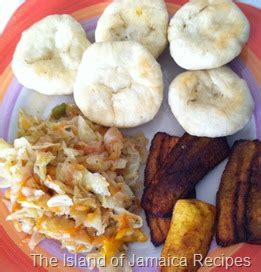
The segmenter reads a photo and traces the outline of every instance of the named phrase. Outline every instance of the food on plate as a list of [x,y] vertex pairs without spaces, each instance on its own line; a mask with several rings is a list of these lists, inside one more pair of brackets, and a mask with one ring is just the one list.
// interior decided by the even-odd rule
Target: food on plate
[[73,93],[73,86],[76,76],[78,68],[85,50],[90,44],[82,27],[72,16],[65,15],[50,15],[37,22],[28,29],[22,33],[22,36],[16,47],[12,62],[12,69],[18,81],[26,87],[47,95],[64,95]]
[[198,136],[215,137],[227,136],[235,133],[242,129],[250,120],[254,109],[254,103],[246,82],[240,78],[229,68],[225,66],[223,67],[209,70],[191,71],[185,72],[177,76],[170,85],[169,92],[169,104],[174,115],[185,131],[192,135]]
[[[155,135],[151,142],[150,151],[147,161],[145,169],[144,185],[147,186],[151,185],[154,180],[154,184],[158,184],[161,180],[160,179],[156,180],[153,179],[154,177],[162,166],[167,156],[174,147],[178,141],[179,137],[168,135],[167,133],[159,132],[155,134]],[[146,218],[148,225],[150,229],[151,242],[156,246],[161,245],[165,240],[167,236],[169,229],[171,220],[171,216],[163,218],[155,216],[145,210]],[[196,198],[196,193],[195,189],[183,197],[186,198]]]
[[[150,230],[151,241],[155,247],[159,246],[164,243],[168,234],[170,227],[171,220],[171,216],[166,217],[162,217],[154,216],[154,215],[150,213],[145,211],[146,216],[146,220]],[[196,197],[196,191],[195,189],[188,193],[190,194],[180,198],[189,199],[195,199]]]
[[90,46],[84,53],[82,62],[79,68],[74,89],[74,97],[77,105],[85,116],[90,120],[101,125],[107,126],[124,127],[134,127],[143,124],[152,120],[159,110],[163,97],[163,83],[162,72],[160,66],[148,50],[138,43],[133,41],[120,41],[114,42],[97,43]]
[[137,41],[149,50],[156,59],[163,51],[167,45],[167,31],[169,18],[166,6],[163,0],[115,0],[108,5],[99,19],[95,33],[95,38],[96,42],[118,41],[131,40]]
[[163,164],[167,156],[174,147],[178,141],[179,137],[169,135],[163,132],[159,132],[154,135],[154,136],[151,143],[149,154],[146,165],[144,173],[144,186],[151,185],[153,181],[157,183],[159,182],[159,180],[155,180],[153,179],[156,174]]
[[248,20],[240,9],[230,0],[192,0],[187,3],[178,10],[171,20],[168,31],[168,39],[170,43],[170,49],[171,55],[177,64],[182,67],[189,70],[209,69],[219,67],[229,62],[239,55],[244,45],[247,41],[249,37],[250,27]]
[[219,246],[228,246],[237,243],[248,241],[254,243],[261,243],[261,216],[260,212],[261,186],[261,142],[256,140],[257,141],[240,140],[234,144],[226,167],[221,179],[219,190],[217,194],[217,228],[216,239]]
[[169,272],[184,271],[189,272],[196,271],[198,267],[194,263],[194,254],[200,254],[204,257],[206,256],[214,233],[215,217],[215,207],[199,200],[178,200],[173,211],[173,217],[172,215],[171,225],[161,256],[165,258],[186,258],[187,262],[187,265],[182,267],[178,262],[171,266],[162,266],[160,271],[165,272]]
[[54,108],[51,119],[43,120],[21,112],[19,119],[19,137],[12,146],[3,140],[0,141],[0,187],[6,189],[4,201],[10,212],[6,220],[12,221],[17,230],[27,233],[30,237],[29,246],[33,249],[43,238],[51,238],[59,241],[62,247],[73,253],[85,253],[90,252],[97,256],[103,255],[108,258],[124,250],[129,242],[146,242],[146,236],[141,229],[143,225],[142,218],[136,214],[139,210],[139,203],[134,193],[135,183],[138,178],[140,165],[146,161],[146,148],[147,140],[141,135],[129,137],[123,135],[116,127],[106,128],[93,123],[81,115],[79,109],[73,104],[64,104]]
[[165,218],[158,217],[153,215],[148,212],[145,211],[146,219],[148,225],[150,230],[150,233],[151,241],[155,247],[159,246],[165,242],[166,238],[170,228],[171,218],[170,216]]
[[142,199],[142,206],[146,211],[151,213],[156,216],[165,217],[170,215],[177,200],[191,191],[198,182],[211,170],[226,158],[229,152],[229,147],[226,138],[218,138],[196,137],[185,133],[179,140],[175,147],[171,151],[168,155],[163,165],[154,178],[162,181],[155,185],[153,184],[145,187]]
[[261,244],[261,188],[261,153],[260,142],[259,145],[259,150],[257,155],[254,160],[252,168],[252,171],[250,181],[250,187],[248,197],[246,216],[248,217],[246,218],[247,224],[247,241],[251,243]]
[[[171,136],[166,133],[158,132],[153,138],[151,143],[150,150],[145,169],[144,174],[144,186],[149,186],[152,182],[154,177],[159,170],[165,159],[170,151],[177,143],[179,138],[174,136]],[[171,216],[164,218],[157,217],[151,214],[145,210],[146,220],[150,230],[151,242],[155,245],[153,246],[158,246],[162,244],[166,240],[167,234],[170,228]],[[156,181],[157,184],[160,181]]]

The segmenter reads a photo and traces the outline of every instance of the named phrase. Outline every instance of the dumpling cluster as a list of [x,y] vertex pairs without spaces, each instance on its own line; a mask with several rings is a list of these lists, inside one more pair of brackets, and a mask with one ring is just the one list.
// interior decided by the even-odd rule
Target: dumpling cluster
[[231,135],[237,132],[245,126],[249,121],[252,115],[254,104],[249,90],[245,81],[239,78],[232,70],[227,67],[221,67],[229,62],[239,55],[244,45],[248,41],[250,27],[247,19],[240,9],[230,0],[191,0],[179,9],[170,22],[168,33],[168,39],[170,43],[170,49],[171,55],[177,64],[183,68],[193,71],[183,73],[173,80],[170,86],[169,93],[169,104],[173,113],[186,132],[196,136],[202,136],[215,137]]
[[127,127],[137,126],[152,120],[159,110],[163,99],[163,80],[160,66],[155,59],[161,54],[167,45],[168,12],[164,0],[114,0],[105,10],[98,22],[95,35],[97,43],[91,46],[82,27],[75,19],[68,15],[51,15],[36,23],[24,32],[14,54],[12,65],[14,73],[19,81],[26,87],[48,95],[61,95],[74,93],[75,101],[79,108],[91,121],[108,126]]
[[27,87],[48,95],[74,94],[75,103],[89,120],[105,126],[113,126],[125,128],[139,126],[152,120],[159,110],[163,99],[163,77],[160,65],[156,60],[166,47],[169,40],[171,56],[179,66],[192,71],[179,75],[169,87],[169,104],[173,113],[184,129],[192,135],[214,137],[231,135],[242,129],[249,121],[252,115],[254,103],[246,83],[227,67],[221,67],[239,55],[249,36],[250,26],[246,17],[232,0],[191,0],[179,9],[168,24],[168,13],[164,0],[114,0],[108,5],[99,19],[95,33],[96,44],[91,45],[81,25],[69,15],[51,15],[36,23],[24,32],[14,54],[12,65],[14,73],[19,81]]

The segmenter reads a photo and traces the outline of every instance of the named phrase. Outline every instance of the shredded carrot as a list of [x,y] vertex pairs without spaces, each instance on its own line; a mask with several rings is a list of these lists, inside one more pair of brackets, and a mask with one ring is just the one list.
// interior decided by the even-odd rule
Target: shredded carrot
[[25,164],[26,166],[27,160],[22,160],[22,165],[24,168]]
[[127,215],[125,214],[123,214],[119,216],[119,229],[125,229],[129,227],[129,220]]
[[10,199],[10,197],[11,189],[7,189],[5,192],[5,198]]
[[79,205],[76,204],[74,206],[73,204],[73,209],[79,211],[84,211],[88,210],[88,207],[81,205],[77,204]]
[[82,171],[86,169],[83,165],[77,164],[75,164],[76,169],[80,171]]
[[61,211],[60,207],[51,207],[48,209],[52,212],[56,212],[57,213],[61,212]]
[[47,174],[50,175],[54,180],[56,176],[56,167],[54,166],[47,166]]
[[120,186],[116,186],[110,185],[109,188],[110,193],[113,195],[121,191],[121,190]]
[[33,177],[34,181],[38,184],[40,184],[40,179],[38,175],[36,174],[34,174]]
[[12,211],[16,211],[16,210],[20,209],[20,204],[16,202],[12,205]]

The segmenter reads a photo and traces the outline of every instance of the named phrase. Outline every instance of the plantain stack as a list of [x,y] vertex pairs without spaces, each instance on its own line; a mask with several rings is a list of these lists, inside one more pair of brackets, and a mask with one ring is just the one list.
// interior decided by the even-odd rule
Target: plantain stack
[[151,182],[150,185],[145,187],[144,193],[142,199],[142,207],[148,212],[159,217],[167,217],[171,215],[174,206],[177,200],[186,196],[205,175],[227,157],[229,153],[229,147],[225,137],[219,138],[196,137],[185,133],[180,139],[173,149],[169,153],[160,169]]
[[[154,137],[151,144],[150,151],[145,169],[145,174],[144,185],[145,187],[149,186],[153,183],[155,185],[159,184],[162,181],[159,179],[153,179],[161,167],[163,166],[164,162],[168,155],[178,142],[179,137],[172,136],[162,132],[158,132]],[[165,242],[170,226],[171,216],[164,217],[164,218],[156,216],[150,213],[145,210],[146,218],[150,231],[151,240],[154,246],[158,246]],[[194,187],[192,191],[185,195],[184,194],[184,198],[196,198],[196,192]]]
[[243,242],[261,243],[261,141],[250,141],[242,140],[237,142],[233,145],[232,152],[227,165],[221,179],[221,183],[217,195],[217,230],[216,237],[218,245],[223,246],[228,246],[236,243]]

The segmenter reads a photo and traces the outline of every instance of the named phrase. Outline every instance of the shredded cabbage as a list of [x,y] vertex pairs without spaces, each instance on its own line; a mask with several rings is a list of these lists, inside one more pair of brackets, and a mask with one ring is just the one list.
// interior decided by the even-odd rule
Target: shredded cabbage
[[94,124],[81,115],[76,105],[67,104],[63,106],[63,113],[47,120],[42,120],[21,112],[19,118],[19,136],[12,146],[0,138],[0,188],[6,188],[4,202],[10,211],[7,220],[12,221],[18,231],[24,232],[31,236],[28,243],[31,250],[41,241],[46,238],[51,238],[60,241],[62,247],[66,248],[73,253],[83,253],[104,254],[106,258],[117,254],[123,250],[129,242],[144,242],[146,238],[141,229],[143,225],[142,218],[136,214],[135,207],[137,200],[131,186],[137,181],[141,164],[145,161],[146,153],[146,140],[144,136],[125,137],[117,128],[107,128]]

